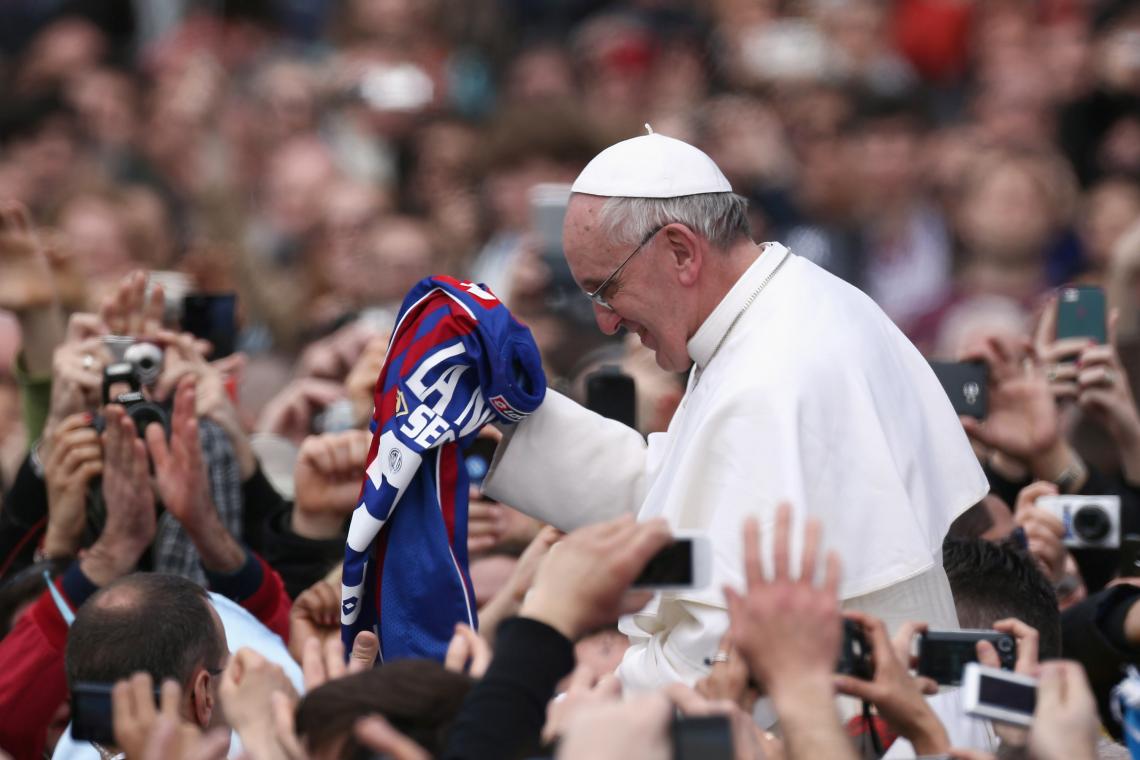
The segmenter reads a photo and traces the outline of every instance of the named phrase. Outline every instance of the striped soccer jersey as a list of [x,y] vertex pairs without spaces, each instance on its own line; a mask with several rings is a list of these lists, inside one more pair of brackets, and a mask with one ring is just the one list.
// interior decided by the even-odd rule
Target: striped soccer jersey
[[348,652],[358,631],[371,630],[378,634],[382,661],[413,657],[442,660],[458,621],[477,627],[475,598],[468,571],[467,540],[468,477],[463,459],[465,451],[486,422],[516,423],[539,406],[547,389],[540,358],[531,335],[488,290],[476,284],[438,275],[419,282],[403,301],[375,390],[372,441],[358,504],[353,512],[345,552],[342,587],[342,638]]

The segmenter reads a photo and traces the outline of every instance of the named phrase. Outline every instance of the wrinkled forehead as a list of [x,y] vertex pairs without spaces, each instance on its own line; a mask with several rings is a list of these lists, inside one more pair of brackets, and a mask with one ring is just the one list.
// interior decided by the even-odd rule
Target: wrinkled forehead
[[600,265],[612,267],[612,249],[616,246],[610,238],[609,231],[602,222],[601,211],[608,199],[600,196],[573,194],[569,202],[563,228],[563,244],[568,262],[575,271],[579,265],[590,268]]

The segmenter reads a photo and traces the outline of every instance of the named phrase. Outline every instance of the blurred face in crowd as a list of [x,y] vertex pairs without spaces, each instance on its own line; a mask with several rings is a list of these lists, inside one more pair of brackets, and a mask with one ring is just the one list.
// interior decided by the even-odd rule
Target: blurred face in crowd
[[431,235],[424,224],[414,218],[393,216],[379,220],[363,235],[357,248],[350,257],[335,259],[332,266],[335,289],[361,305],[377,305],[399,302],[415,283],[432,272],[435,255]]
[[80,196],[67,204],[60,214],[59,226],[65,237],[74,259],[86,274],[110,281],[115,280],[130,268],[131,262],[125,226],[118,210],[107,201],[94,196]]
[[1114,245],[1126,231],[1140,219],[1140,188],[1134,183],[1122,180],[1109,179],[1102,182],[1092,188],[1086,197],[1084,213],[1078,216],[1079,230],[1086,255],[1095,266],[1102,267],[1108,264]]
[[[682,372],[692,364],[687,349],[689,334],[685,326],[693,306],[691,289],[683,287],[665,258],[671,256],[666,230],[661,230],[651,237],[608,285],[603,295],[613,308],[609,310],[594,304],[595,320],[604,334],[612,335],[622,328],[638,336],[642,344],[654,352],[659,366],[670,371]],[[606,200],[600,196],[573,195],[565,217],[563,242],[567,262],[578,285],[586,292],[595,291],[630,254],[635,244],[616,243],[607,239],[599,224],[599,213]]]
[[1052,215],[1051,204],[1046,191],[1025,161],[1006,160],[980,169],[975,182],[970,183],[964,196],[960,222],[962,235],[971,253],[1002,261],[1022,260],[1042,255],[1052,229]]
[[68,96],[86,132],[100,144],[114,146],[126,145],[135,138],[137,118],[137,92],[134,82],[122,73],[104,68],[79,72],[73,78]]
[[915,126],[907,117],[899,116],[870,123],[858,136],[855,154],[858,160],[862,187],[877,199],[888,201],[910,200],[916,179],[920,142]]
[[270,219],[283,232],[291,234],[302,234],[310,230],[318,222],[324,195],[335,176],[335,172],[330,155],[318,140],[301,138],[290,142],[275,154],[270,163],[267,179],[266,194],[266,206]]

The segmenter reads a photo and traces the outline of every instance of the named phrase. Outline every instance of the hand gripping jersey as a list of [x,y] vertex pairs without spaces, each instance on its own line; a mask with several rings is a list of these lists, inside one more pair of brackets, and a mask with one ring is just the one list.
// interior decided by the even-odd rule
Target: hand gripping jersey
[[537,408],[545,396],[546,384],[538,351],[531,335],[490,292],[475,284],[441,276],[423,279],[410,292],[402,304],[375,391],[374,433],[358,505],[352,515],[345,553],[342,592],[342,636],[347,653],[358,631],[373,630],[380,639],[380,659],[425,658],[443,659],[457,622],[477,626],[475,599],[468,572],[467,539],[468,478],[463,453],[486,422],[515,423]]

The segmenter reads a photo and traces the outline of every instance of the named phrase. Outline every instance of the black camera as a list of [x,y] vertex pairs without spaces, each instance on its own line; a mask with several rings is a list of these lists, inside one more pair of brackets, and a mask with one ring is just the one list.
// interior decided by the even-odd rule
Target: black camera
[[843,623],[843,640],[836,670],[838,674],[848,675],[864,680],[872,680],[874,676],[874,668],[872,658],[872,649],[861,626],[856,622],[845,619]]
[[[109,364],[104,370],[103,383],[103,404],[112,403],[111,392],[116,385],[126,384],[130,390],[116,395],[112,402],[122,405],[135,425],[140,437],[144,437],[146,428],[150,423],[159,423],[163,428],[165,434],[168,439],[171,431],[170,414],[166,408],[145,398],[141,392],[141,382],[137,366],[129,361]],[[93,420],[93,427],[101,434],[105,428],[105,418],[99,413]]]
[[917,673],[929,677],[941,685],[957,685],[961,683],[962,674],[966,664],[977,661],[976,646],[978,641],[985,640],[992,644],[998,655],[1002,669],[1013,670],[1017,659],[1016,639],[1009,634],[992,630],[930,630],[919,636]]

